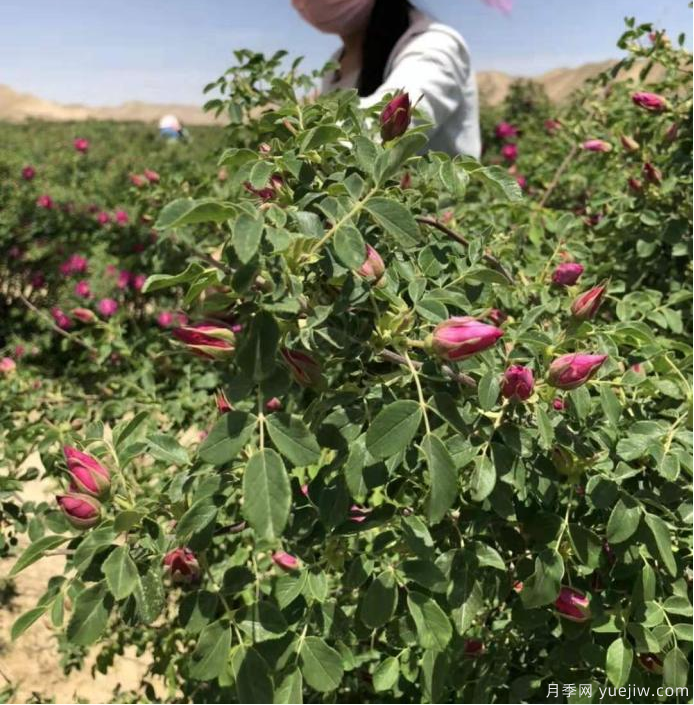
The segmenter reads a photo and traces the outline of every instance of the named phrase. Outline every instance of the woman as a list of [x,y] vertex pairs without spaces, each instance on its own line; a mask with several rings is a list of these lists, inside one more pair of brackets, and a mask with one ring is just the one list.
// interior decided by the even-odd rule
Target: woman
[[378,102],[388,93],[403,89],[435,125],[430,134],[430,148],[452,154],[464,154],[479,157],[481,147],[477,90],[468,51],[463,39],[455,30],[434,20],[414,7],[406,0],[291,0],[294,6],[305,20],[321,31],[339,35],[344,45],[334,57],[340,68],[323,80],[323,92],[338,88],[356,88],[362,99],[362,107],[368,107]]

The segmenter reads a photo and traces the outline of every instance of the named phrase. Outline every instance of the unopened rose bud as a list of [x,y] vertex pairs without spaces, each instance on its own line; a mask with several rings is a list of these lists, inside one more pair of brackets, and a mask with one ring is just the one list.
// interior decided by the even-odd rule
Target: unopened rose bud
[[471,658],[475,658],[480,656],[487,650],[483,642],[477,639],[466,639],[464,643],[463,649],[463,653],[464,657]]
[[640,146],[638,142],[632,137],[628,135],[623,135],[619,138],[624,149],[629,152],[634,152],[639,150]]
[[272,562],[282,569],[288,571],[296,570],[299,566],[299,560],[295,556],[283,551],[275,551],[271,557]]
[[89,141],[84,138],[76,138],[73,143],[75,150],[83,154],[87,152],[89,148]]
[[570,286],[576,283],[584,271],[583,265],[575,262],[565,262],[556,267],[552,275],[552,283],[563,286]]
[[102,499],[109,494],[111,483],[110,472],[94,457],[71,446],[64,446],[63,450],[72,482],[78,492]]
[[266,411],[270,413],[275,412],[281,410],[282,406],[281,402],[276,396],[266,402],[265,407]]
[[571,311],[574,317],[580,320],[589,320],[595,317],[601,305],[606,289],[606,285],[601,285],[592,288],[577,297],[573,302],[571,306]]
[[369,514],[372,511],[359,505],[353,504],[349,509],[349,521],[358,524],[363,522],[367,519]]
[[511,124],[505,121],[502,121],[497,124],[494,129],[495,136],[499,139],[506,139],[517,136],[519,132],[518,128]]
[[505,144],[501,149],[501,156],[509,163],[515,162],[518,156],[518,147],[514,142],[509,144]]
[[502,396],[509,399],[516,399],[521,401],[525,401],[532,395],[534,387],[534,378],[533,371],[529,368],[518,365],[513,365],[506,370],[503,376],[501,387]]
[[560,398],[556,397],[558,398],[553,399],[552,404],[553,409],[558,410],[556,411],[561,411],[565,410],[566,406],[565,402]]
[[503,336],[503,331],[496,327],[479,321],[471,317],[454,317],[437,325],[432,335],[432,350],[439,356],[450,361],[463,360],[475,354],[483,351],[493,346],[499,338]]
[[412,182],[411,172],[407,169],[401,178],[400,183],[400,188],[404,190],[411,188]]
[[235,350],[236,337],[231,327],[220,323],[203,322],[193,325],[186,325],[173,329],[172,333],[174,337],[182,343],[195,354],[201,357],[218,360],[225,359],[233,355]]
[[22,179],[26,181],[30,181],[33,180],[36,174],[36,171],[34,167],[30,165],[26,165],[28,166],[23,167],[21,171]]
[[357,271],[360,276],[374,283],[378,282],[382,277],[385,272],[385,265],[380,255],[371,245],[366,244],[366,258]]
[[604,140],[598,139],[592,139],[582,142],[582,148],[587,151],[598,152],[608,152],[612,150],[612,145]]
[[8,376],[16,371],[16,362],[12,358],[8,357],[3,357],[0,361],[0,374]]
[[656,675],[662,675],[663,671],[663,661],[655,654],[649,653],[638,654],[638,662],[645,670]]
[[259,153],[263,154],[267,154],[271,153],[271,147],[268,143],[264,142],[259,145],[258,149]]
[[83,494],[75,492],[68,492],[67,494],[57,496],[57,501],[61,510],[71,524],[74,528],[83,529],[90,528],[98,523],[100,519],[101,505],[97,499],[87,494]]
[[557,131],[561,129],[561,122],[558,120],[549,118],[551,119],[545,119],[544,124],[545,129],[549,134],[553,134]]
[[522,581],[517,580],[513,582],[512,590],[518,594],[520,594],[521,593],[524,587],[524,583]]
[[674,142],[677,138],[679,130],[679,126],[678,123],[673,123],[668,129],[665,134],[665,140],[668,144]]
[[662,184],[662,173],[660,169],[656,167],[650,162],[646,162],[643,167],[643,174],[646,181],[653,184]]
[[507,320],[508,316],[506,313],[496,308],[492,308],[486,316],[494,325],[499,326]]
[[313,357],[301,351],[282,348],[280,353],[294,380],[299,384],[306,387],[315,386],[321,386],[324,382],[320,365]]
[[635,193],[640,193],[643,189],[643,183],[638,179],[631,177],[628,180],[628,186],[631,191]]
[[170,575],[172,582],[181,584],[189,584],[199,581],[201,573],[199,564],[194,552],[187,548],[183,547],[172,550],[165,555],[163,562],[165,567],[165,571]]
[[402,135],[407,129],[411,120],[411,106],[408,93],[404,92],[397,95],[387,104],[380,115],[381,136],[384,143]]
[[557,611],[561,617],[577,623],[582,623],[591,619],[592,615],[590,608],[590,601],[583,593],[572,587],[562,586],[559,595],[554,604]]
[[83,323],[88,324],[95,322],[98,319],[95,313],[89,309],[78,307],[71,310],[71,313],[73,317]]
[[156,171],[148,169],[144,169],[144,174],[145,178],[151,183],[156,183],[160,181],[160,175]]
[[146,183],[145,177],[139,174],[130,174],[129,179],[133,186],[137,188],[142,188]]
[[217,410],[222,414],[226,413],[233,410],[233,407],[226,396],[223,390],[218,390],[215,395],[215,402]]
[[667,107],[667,101],[661,96],[654,93],[642,91],[633,93],[631,97],[634,104],[650,112],[663,112]]
[[549,384],[556,388],[567,390],[575,389],[590,380],[609,356],[592,354],[570,353],[558,358],[551,363],[547,379]]

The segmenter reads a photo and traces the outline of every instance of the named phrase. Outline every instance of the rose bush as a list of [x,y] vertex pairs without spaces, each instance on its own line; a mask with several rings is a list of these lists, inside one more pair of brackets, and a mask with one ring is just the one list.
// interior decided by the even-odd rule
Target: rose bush
[[[591,683],[593,687],[686,686],[691,656],[691,157],[690,55],[663,42],[639,43],[651,27],[631,24],[621,44],[662,69],[658,83],[638,86],[606,74],[547,124],[545,114],[506,115],[484,163],[424,151],[427,127],[409,115],[417,97],[401,95],[364,113],[352,91],[303,101],[309,78],[279,71],[279,59],[240,52],[239,66],[210,86],[223,90],[207,107],[231,118],[218,165],[194,166],[190,181],[172,177],[174,166],[152,161],[159,179],[129,180],[135,212],[103,245],[120,251],[147,233],[153,241],[136,260],[119,261],[115,284],[89,275],[98,228],[121,226],[92,215],[78,250],[35,241],[69,216],[25,198],[3,235],[9,246],[18,231],[28,243],[3,301],[13,320],[32,312],[35,318],[19,327],[24,344],[42,346],[36,358],[2,374],[7,464],[18,463],[35,447],[60,487],[56,504],[20,505],[10,496],[27,477],[3,479],[11,535],[26,528],[31,539],[12,569],[14,575],[48,552],[64,551],[67,570],[52,579],[38,605],[15,621],[13,637],[48,613],[67,650],[99,646],[98,668],[107,669],[128,643],[147,653],[166,693],[142,683],[146,698],[192,702],[491,702],[546,701],[548,683]],[[58,266],[57,284],[27,284],[39,252]],[[653,174],[634,196],[624,179],[640,177],[648,163]],[[92,136],[86,152],[74,155],[77,173],[100,147]],[[11,188],[39,188],[40,163],[34,178]],[[638,142],[637,150],[618,147],[621,134]],[[611,150],[584,148],[596,139]],[[74,313],[77,304],[97,317]]]

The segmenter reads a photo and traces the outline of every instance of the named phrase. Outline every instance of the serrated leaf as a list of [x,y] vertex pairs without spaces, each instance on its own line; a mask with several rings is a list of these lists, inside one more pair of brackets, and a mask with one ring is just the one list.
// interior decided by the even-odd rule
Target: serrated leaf
[[412,440],[420,425],[422,416],[421,406],[416,402],[409,400],[401,400],[392,403],[381,410],[371,423],[366,434],[366,446],[369,452],[374,458],[381,459],[387,458],[407,448]]
[[266,426],[271,439],[279,451],[295,465],[300,466],[312,465],[318,462],[320,455],[320,448],[314,436],[307,427],[301,418],[282,413],[273,413],[266,418]]
[[106,586],[101,582],[80,592],[75,600],[72,614],[67,627],[67,637],[70,642],[82,646],[89,646],[96,642],[102,635],[106,628],[113,600],[106,590]]
[[58,547],[65,542],[69,540],[68,536],[49,535],[39,538],[27,547],[9,572],[9,577],[13,577],[30,565],[39,560],[46,552]]
[[108,588],[116,600],[119,601],[124,599],[133,593],[139,580],[139,576],[137,568],[129,553],[129,548],[126,544],[116,548],[107,558],[102,565],[102,573],[104,574]]
[[221,465],[233,461],[250,439],[257,422],[257,416],[244,412],[233,410],[224,414],[215,424],[199,448],[198,455],[204,461],[216,465]]
[[400,203],[391,199],[379,197],[369,199],[363,206],[371,214],[374,219],[386,232],[392,236],[401,247],[408,249],[417,246],[421,238],[418,224],[410,212]]
[[320,692],[329,692],[336,689],[341,683],[343,672],[342,660],[339,653],[332,648],[322,639],[318,637],[310,636],[305,638],[301,647],[301,669],[305,682],[312,688]]

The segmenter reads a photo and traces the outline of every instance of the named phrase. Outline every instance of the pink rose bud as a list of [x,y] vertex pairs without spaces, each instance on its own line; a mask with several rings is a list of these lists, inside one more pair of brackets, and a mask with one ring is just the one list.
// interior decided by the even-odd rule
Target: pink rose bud
[[515,178],[517,183],[522,190],[526,190],[527,186],[527,180],[525,176],[521,175],[517,175]]
[[412,182],[411,172],[407,169],[401,178],[400,183],[400,188],[404,190],[411,188]]
[[266,402],[265,407],[266,411],[270,413],[278,411],[282,409],[282,403],[276,396]]
[[36,174],[36,171],[34,167],[30,165],[26,165],[28,166],[23,167],[21,171],[22,180],[29,181],[33,180]]
[[434,330],[432,348],[435,353],[446,360],[452,361],[463,360],[475,354],[483,351],[493,346],[504,333],[499,328],[479,321],[471,317],[454,317],[437,325]]
[[95,322],[97,318],[95,313],[89,309],[81,307],[77,307],[72,309],[71,313],[73,317],[83,323],[87,324]]
[[369,514],[373,510],[355,504],[350,507],[349,512],[349,520],[350,522],[359,524],[363,522],[367,519]]
[[235,350],[236,337],[230,326],[220,323],[206,322],[196,324],[179,326],[172,331],[173,336],[187,347],[193,353],[203,358],[220,360],[231,357]]
[[75,295],[85,298],[90,298],[91,294],[89,282],[85,280],[81,280],[75,284]]
[[44,209],[49,210],[53,209],[54,203],[51,197],[47,194],[43,194],[38,197],[36,201],[37,206]]
[[108,318],[112,316],[117,312],[118,308],[118,303],[114,299],[110,298],[104,298],[99,301],[97,305],[97,309],[103,316]]
[[137,188],[140,188],[146,185],[146,180],[144,176],[137,174],[130,174],[129,177],[130,182]]
[[640,363],[635,363],[629,368],[636,374],[641,374],[644,372],[643,365]]
[[553,409],[558,411],[562,411],[566,409],[566,404],[561,398],[557,397],[557,398],[553,399],[552,404]]
[[89,147],[89,141],[84,138],[76,138],[73,143],[74,149],[79,152],[84,154],[88,151]]
[[510,399],[514,398],[521,401],[525,401],[532,395],[534,387],[534,378],[533,371],[529,368],[518,365],[513,365],[506,370],[503,376],[501,387],[501,392],[504,397]]
[[172,325],[174,321],[174,314],[170,312],[165,311],[158,314],[157,319],[156,319],[159,326],[166,328]]
[[558,120],[549,118],[551,119],[545,119],[544,124],[545,129],[549,134],[553,134],[561,128],[561,122]]
[[501,149],[501,155],[507,162],[512,163],[517,159],[518,155],[518,146],[514,143],[510,143],[505,145]]
[[132,287],[135,291],[141,291],[147,278],[145,274],[137,274],[132,277],[130,283]]
[[573,262],[567,262],[561,264],[556,267],[552,275],[552,283],[563,286],[569,286],[576,283],[584,271],[583,265]]
[[151,183],[155,183],[160,181],[160,175],[156,171],[148,169],[144,169],[144,174],[145,178]]
[[583,142],[582,147],[585,151],[600,152],[608,152],[612,150],[612,145],[604,140],[598,139],[591,139]]
[[273,563],[284,570],[289,571],[296,570],[299,566],[299,560],[294,556],[283,551],[275,551],[271,557]]
[[463,656],[470,658],[475,658],[481,656],[485,652],[486,648],[483,642],[479,640],[475,639],[466,639],[464,643],[463,650]]
[[374,283],[379,281],[385,272],[385,265],[380,255],[371,245],[367,244],[366,247],[366,259],[357,272],[360,276]]
[[101,505],[98,499],[89,495],[76,492],[68,492],[67,494],[57,496],[57,501],[60,508],[73,527],[80,529],[89,529],[100,521]]
[[104,211],[100,211],[97,216],[97,221],[101,226],[105,225],[109,223],[111,219],[108,213]]
[[655,654],[649,653],[638,654],[638,662],[645,670],[656,675],[662,675],[663,671],[663,661]]
[[3,357],[0,361],[0,374],[8,376],[13,373],[16,369],[16,362],[12,358],[8,357]]
[[592,288],[577,297],[573,302],[571,306],[571,311],[574,317],[580,320],[589,320],[595,317],[602,302],[606,289],[606,285],[601,285]]
[[572,353],[561,356],[551,363],[547,378],[550,385],[556,388],[566,390],[572,390],[582,385],[592,378],[606,360],[608,355]]
[[129,217],[126,211],[121,210],[117,210],[114,215],[115,221],[119,224],[124,225],[129,222]]
[[638,179],[630,177],[627,182],[630,190],[635,193],[640,193],[643,189],[643,183]]
[[512,587],[513,591],[519,594],[521,593],[524,587],[524,585],[523,581],[515,580]]
[[500,310],[493,307],[486,316],[494,325],[498,326],[504,323],[504,321],[508,318],[507,314]]
[[165,572],[168,573],[174,583],[190,584],[199,580],[201,575],[200,567],[194,552],[188,548],[182,547],[169,551],[165,556],[163,562],[165,568]]
[[265,142],[260,144],[258,148],[258,152],[262,154],[270,154],[271,152],[271,146],[267,143]]
[[505,139],[517,136],[519,132],[518,128],[509,123],[505,121],[502,121],[495,126],[494,131],[496,137],[500,139]]
[[634,152],[639,150],[640,146],[638,142],[632,137],[628,135],[623,135],[619,138],[624,149],[629,152]]
[[559,595],[555,602],[555,607],[560,616],[574,622],[581,623],[590,620],[592,616],[589,604],[589,599],[581,592],[573,588],[566,586],[561,587]]
[[279,351],[290,373],[295,381],[302,386],[308,387],[315,386],[322,386],[323,382],[321,367],[319,363],[311,356],[301,351],[283,348]]
[[404,134],[410,124],[412,107],[410,103],[409,94],[405,92],[397,95],[387,104],[380,115],[381,135],[383,142],[392,140]]
[[131,272],[125,270],[121,270],[118,275],[117,286],[119,289],[123,289],[127,288],[130,283],[132,276]]
[[215,402],[217,410],[222,414],[226,413],[233,410],[233,407],[226,396],[223,390],[218,390],[215,394]]
[[64,330],[69,330],[72,326],[72,320],[60,309],[56,307],[51,309],[51,314],[57,326]]
[[653,184],[662,184],[662,171],[649,162],[646,162],[643,167],[643,174],[646,181]]
[[63,450],[71,480],[78,492],[102,499],[109,494],[111,483],[110,472],[98,461],[94,457],[71,446],[64,446]]
[[650,112],[663,112],[667,107],[667,101],[661,96],[657,94],[649,92],[634,92],[631,97],[634,104]]

